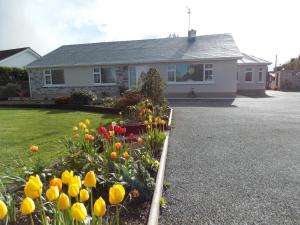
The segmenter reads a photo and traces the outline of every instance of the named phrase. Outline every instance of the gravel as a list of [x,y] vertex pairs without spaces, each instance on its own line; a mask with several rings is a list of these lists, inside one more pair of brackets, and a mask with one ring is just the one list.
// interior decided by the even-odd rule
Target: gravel
[[160,225],[176,224],[219,225],[281,225],[300,224],[300,92],[269,92],[270,97],[260,98],[237,98],[233,100],[213,100],[173,101],[174,111],[174,120],[176,127],[172,132],[170,138],[165,180],[171,183],[171,187],[162,193],[168,203],[167,208],[162,210]]

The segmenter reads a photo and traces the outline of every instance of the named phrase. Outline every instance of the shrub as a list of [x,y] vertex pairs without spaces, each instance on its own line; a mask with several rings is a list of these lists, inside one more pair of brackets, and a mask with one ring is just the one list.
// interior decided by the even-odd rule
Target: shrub
[[0,85],[5,85],[9,83],[13,83],[21,81],[28,81],[28,75],[26,70],[18,68],[12,67],[1,67],[0,65]]
[[96,101],[97,99],[97,98],[96,94],[90,91],[82,90],[84,91],[79,91],[73,92],[70,98],[71,103],[81,105],[89,105]]
[[20,86],[18,84],[8,83],[4,88],[2,92],[2,96],[5,100],[6,99],[10,97],[19,97],[19,94],[21,90]]
[[118,106],[118,98],[116,97],[105,97],[104,99],[103,97],[102,103],[103,101],[103,106],[109,108],[117,108]]
[[129,106],[132,106],[136,104],[144,99],[144,97],[138,90],[132,89],[128,89],[130,90],[125,91],[122,97],[120,97],[118,104],[118,108],[122,110],[127,111]]
[[165,83],[163,79],[160,75],[157,69],[153,68],[150,68],[148,72],[146,74],[142,74],[141,79],[142,81],[141,92],[144,96],[148,97],[152,100],[154,104],[161,104],[164,100],[164,95]]
[[70,97],[66,96],[60,96],[62,97],[57,97],[53,99],[56,105],[57,104],[59,105],[66,104],[70,103]]

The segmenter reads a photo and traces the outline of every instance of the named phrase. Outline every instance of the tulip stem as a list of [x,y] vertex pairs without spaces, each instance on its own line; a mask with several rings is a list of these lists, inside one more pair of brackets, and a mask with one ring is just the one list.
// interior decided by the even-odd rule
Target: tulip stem
[[90,205],[91,209],[91,214],[93,218],[93,192],[91,187],[91,199],[90,197],[91,201],[91,207]]
[[30,217],[31,225],[34,225],[34,221],[32,217],[32,214],[30,214],[29,217]]
[[120,214],[119,216],[120,212],[119,214],[119,209],[117,205],[116,207],[116,219],[117,225],[121,224],[120,223],[119,218]]
[[42,218],[42,223],[43,225],[46,224],[47,225],[48,224],[46,218],[46,216],[43,205],[42,198],[41,197],[39,198],[40,202],[40,206],[42,214],[41,216]]

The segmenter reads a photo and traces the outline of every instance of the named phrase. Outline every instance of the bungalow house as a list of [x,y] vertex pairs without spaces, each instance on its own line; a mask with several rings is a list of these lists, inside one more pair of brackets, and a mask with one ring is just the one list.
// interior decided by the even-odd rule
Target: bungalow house
[[[167,84],[166,94],[168,98],[202,97],[234,97],[238,90],[259,90],[265,86],[267,68],[264,64],[249,62],[248,57],[242,54],[236,45],[234,40],[230,34],[223,34],[196,36],[196,31],[190,30],[188,37],[167,38],[129,41],[107,42],[87,44],[68,45],[62,46],[30,64],[26,67],[29,73],[31,90],[31,97],[35,99],[52,98],[58,96],[67,96],[75,91],[85,89],[93,91],[100,97],[104,94],[119,95],[119,88],[133,88],[137,87],[139,79],[142,73],[146,73],[151,66],[157,68]],[[244,73],[245,79],[239,74],[239,85],[237,81],[237,71]],[[250,69],[252,70],[250,83]]]
[[22,48],[12,49],[4,50],[0,50],[0,66],[13,67],[23,68],[30,63],[40,58],[41,56],[30,48],[29,47],[26,47]]

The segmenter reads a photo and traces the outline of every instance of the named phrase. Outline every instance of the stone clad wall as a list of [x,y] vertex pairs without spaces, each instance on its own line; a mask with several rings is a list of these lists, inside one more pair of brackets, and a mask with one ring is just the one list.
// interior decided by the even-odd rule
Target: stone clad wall
[[73,92],[81,90],[89,90],[93,92],[97,95],[98,99],[102,97],[104,93],[113,96],[119,95],[119,89],[118,85],[112,85],[90,86],[63,86],[45,87],[44,85],[43,70],[39,69],[31,69],[27,72],[29,72],[30,81],[31,93],[31,98],[40,100],[47,99],[51,100],[55,97],[64,96],[70,96]]

